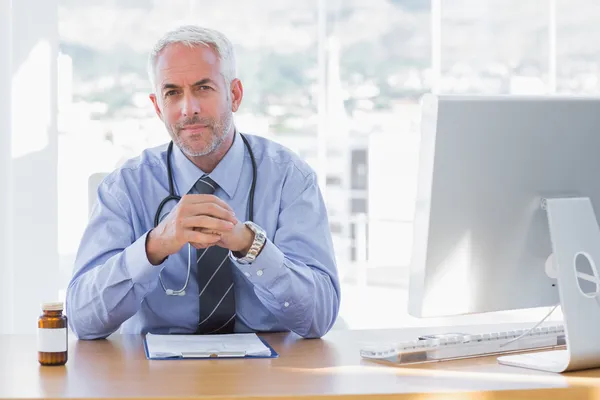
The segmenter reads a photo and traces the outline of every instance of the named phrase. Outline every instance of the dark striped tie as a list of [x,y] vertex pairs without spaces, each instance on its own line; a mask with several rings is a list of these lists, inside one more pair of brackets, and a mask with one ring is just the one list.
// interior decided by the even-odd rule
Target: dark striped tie
[[[200,310],[197,333],[202,334],[232,333],[234,329],[236,316],[234,290],[232,271],[232,263],[228,256],[229,250],[218,246],[213,246],[206,249],[197,249],[197,270]],[[194,186],[199,194],[213,194],[218,185],[207,176],[202,176]]]

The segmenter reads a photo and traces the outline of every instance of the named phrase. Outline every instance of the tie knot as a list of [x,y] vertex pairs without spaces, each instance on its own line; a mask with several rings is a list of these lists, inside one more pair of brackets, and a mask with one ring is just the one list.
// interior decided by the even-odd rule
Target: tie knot
[[205,175],[206,176],[203,176],[196,182],[195,187],[199,194],[212,194],[216,191],[217,185],[209,176]]

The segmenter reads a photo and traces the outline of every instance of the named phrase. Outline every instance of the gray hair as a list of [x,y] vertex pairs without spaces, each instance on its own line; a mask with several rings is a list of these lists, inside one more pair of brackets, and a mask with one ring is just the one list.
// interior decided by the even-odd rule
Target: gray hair
[[156,60],[162,50],[171,44],[179,43],[190,47],[201,46],[207,46],[213,49],[217,54],[220,61],[221,73],[227,86],[235,79],[237,74],[235,56],[233,47],[230,41],[225,35],[218,31],[193,25],[184,25],[166,33],[163,37],[159,39],[149,54],[148,65],[148,73],[153,89],[155,84],[155,74]]

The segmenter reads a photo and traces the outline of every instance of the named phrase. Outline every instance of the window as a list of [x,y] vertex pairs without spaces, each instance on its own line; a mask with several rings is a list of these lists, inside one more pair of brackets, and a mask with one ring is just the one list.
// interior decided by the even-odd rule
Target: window
[[600,91],[598,54],[600,54],[600,43],[592,38],[598,37],[598,24],[594,22],[600,13],[600,4],[592,0],[576,0],[572,1],[560,0],[555,0],[555,10],[554,14],[556,42],[555,46],[556,62],[556,89],[558,93],[570,94],[597,95]]
[[440,92],[451,93],[520,94],[534,94],[547,93],[549,88],[549,9],[547,0],[536,0],[524,2],[516,0],[485,0],[481,1],[462,0],[450,2],[441,2],[441,28],[440,53],[441,63]]
[[[148,0],[98,1],[59,0],[60,55],[59,66],[59,239],[62,289],[66,287],[88,214],[88,179],[93,173],[110,171],[143,149],[167,141],[167,135],[146,97],[150,89],[145,69],[147,52],[160,33],[182,22],[194,22],[221,29],[236,45],[239,72],[245,88],[245,100],[235,119],[240,130],[262,134],[294,150],[317,170],[323,181],[343,291],[340,317],[348,328],[403,327],[413,325],[498,321],[498,315],[421,321],[407,315],[406,303],[418,161],[420,96],[431,90],[446,93],[543,93],[556,91],[593,93],[598,91],[595,28],[592,0],[556,0],[556,30],[551,32],[552,10],[547,0],[505,0],[403,1],[399,0],[247,1],[223,0],[217,8],[207,0],[152,1]],[[539,314],[499,313],[508,320]],[[325,154],[318,150],[322,142],[326,147]],[[552,33],[557,35],[555,48]]]

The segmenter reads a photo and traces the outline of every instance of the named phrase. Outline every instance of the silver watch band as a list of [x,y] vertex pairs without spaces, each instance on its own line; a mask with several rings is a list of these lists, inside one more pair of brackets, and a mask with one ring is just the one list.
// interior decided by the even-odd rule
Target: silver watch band
[[247,254],[242,257],[236,257],[235,254],[231,253],[232,258],[236,261],[242,264],[249,264],[253,262],[256,258],[264,246],[266,242],[266,233],[261,227],[250,221],[243,222],[248,228],[254,232],[254,239],[252,244]]

